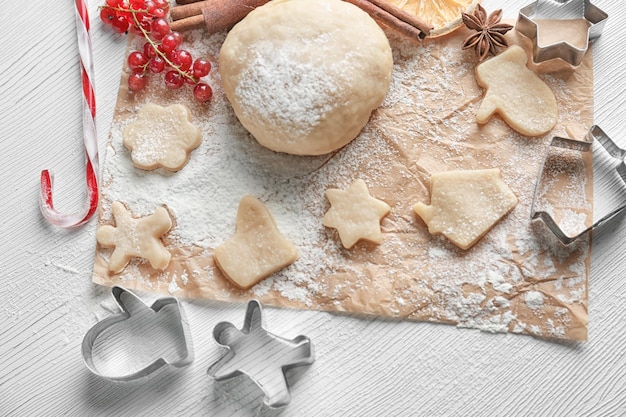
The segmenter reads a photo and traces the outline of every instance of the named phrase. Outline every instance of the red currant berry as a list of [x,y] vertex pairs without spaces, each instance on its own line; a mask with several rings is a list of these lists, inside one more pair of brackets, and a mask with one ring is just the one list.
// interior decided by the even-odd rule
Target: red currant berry
[[157,57],[152,58],[149,64],[150,71],[154,73],[158,73],[162,72],[165,68],[166,64],[164,60],[159,56],[155,56]]
[[158,55],[153,46],[148,42],[146,42],[143,47],[143,51],[144,55],[148,57],[150,59],[152,59]]
[[195,60],[192,67],[192,71],[194,78],[198,79],[208,75],[211,69],[211,63],[205,59],[200,58]]
[[153,2],[156,8],[160,8],[165,10],[169,8],[169,2],[166,0],[153,0]]
[[152,22],[152,26],[151,37],[156,40],[161,40],[166,35],[170,32],[169,22],[164,18],[157,18]]
[[129,76],[128,81],[128,86],[131,91],[136,92],[143,90],[146,86],[147,84],[147,80],[145,76],[142,74],[134,73]]
[[181,71],[186,71],[190,69],[193,62],[193,59],[192,55],[187,51],[185,50],[181,50],[177,52],[175,59],[175,60],[172,62],[176,64]]
[[128,31],[130,27],[130,25],[128,21],[125,17],[117,15],[113,20],[112,22],[112,26],[114,30],[118,33],[124,33]]
[[181,46],[183,41],[183,37],[180,33],[176,31],[172,31],[171,34],[172,34],[174,38],[176,43],[176,47],[177,47]]
[[136,10],[145,10],[146,8],[146,4],[145,0],[129,0],[129,5],[131,9]]
[[105,2],[106,6],[114,8],[122,7],[123,5],[123,1],[121,0],[106,0]]
[[164,8],[160,7],[153,1],[149,1],[147,4],[147,9],[149,14],[154,18],[162,18],[166,17],[167,14]]
[[150,13],[154,18],[166,18],[167,14],[167,10],[162,8],[155,8],[151,10]]
[[180,73],[179,73],[175,71],[168,71],[165,75],[165,83],[167,88],[172,89],[177,89],[182,87],[184,83],[184,80]]
[[112,24],[116,16],[115,11],[110,8],[106,7],[103,7],[100,11],[100,18],[103,23],[110,25]]
[[204,83],[199,83],[194,87],[193,94],[194,96],[197,101],[201,102],[205,102],[209,101],[212,97],[213,93],[211,87],[208,85]]
[[174,34],[176,32],[172,32],[166,35],[165,35],[161,41],[161,45],[160,46],[162,51],[166,53],[173,51],[178,46],[177,41],[177,40]]
[[148,57],[141,52],[137,51],[134,51],[129,54],[128,59],[128,65],[132,72],[137,73],[143,73],[148,62]]

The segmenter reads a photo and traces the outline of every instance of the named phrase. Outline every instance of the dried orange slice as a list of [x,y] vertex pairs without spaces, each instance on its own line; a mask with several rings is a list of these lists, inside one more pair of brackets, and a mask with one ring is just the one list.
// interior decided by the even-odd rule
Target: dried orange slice
[[434,28],[430,33],[429,37],[438,37],[452,32],[463,24],[461,15],[463,12],[471,14],[480,0],[387,0],[388,2],[421,19],[431,24]]

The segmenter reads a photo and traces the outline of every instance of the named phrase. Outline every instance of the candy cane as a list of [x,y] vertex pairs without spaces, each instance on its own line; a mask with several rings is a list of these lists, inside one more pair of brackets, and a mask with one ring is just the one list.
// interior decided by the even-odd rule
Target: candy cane
[[49,170],[42,170],[41,175],[40,208],[43,215],[51,224],[63,227],[72,227],[81,225],[88,221],[98,208],[98,173],[99,169],[98,154],[98,144],[95,121],[96,109],[95,97],[93,83],[94,75],[91,41],[89,34],[89,17],[85,0],[75,0],[76,21],[83,95],[83,134],[86,166],[87,201],[84,208],[81,212],[69,214],[63,214],[54,209],[52,193],[52,179]]

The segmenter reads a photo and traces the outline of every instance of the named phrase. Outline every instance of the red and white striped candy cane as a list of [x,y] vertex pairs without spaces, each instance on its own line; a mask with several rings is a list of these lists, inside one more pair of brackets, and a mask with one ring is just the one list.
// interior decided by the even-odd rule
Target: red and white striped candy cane
[[97,210],[99,197],[98,184],[99,163],[98,158],[98,144],[95,121],[96,107],[94,88],[93,82],[94,78],[93,59],[91,41],[89,33],[90,26],[86,0],[75,0],[76,22],[83,95],[83,134],[86,165],[87,200],[84,209],[78,213],[63,214],[54,209],[52,191],[52,179],[49,170],[42,170],[41,175],[40,208],[43,215],[51,224],[63,227],[72,227],[81,225],[88,221]]

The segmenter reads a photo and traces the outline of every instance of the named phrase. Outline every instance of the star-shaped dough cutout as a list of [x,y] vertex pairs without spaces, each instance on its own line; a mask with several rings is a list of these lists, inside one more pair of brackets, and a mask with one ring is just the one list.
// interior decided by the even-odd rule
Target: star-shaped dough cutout
[[179,171],[188,161],[190,152],[200,145],[202,136],[200,129],[192,124],[189,110],[183,104],[176,104],[165,107],[152,103],[147,103],[139,111],[137,120],[125,127],[122,134],[125,147],[131,152],[131,159],[136,167],[145,170],[152,170],[160,167],[170,171]]
[[468,249],[487,233],[497,222],[511,211],[518,203],[517,198],[502,179],[499,169],[486,169],[482,170],[467,170],[443,172],[431,175],[430,183],[431,191],[431,202],[429,206],[419,202],[412,208],[426,223],[431,234],[442,234],[461,249]]
[[378,244],[382,243],[382,232],[380,226],[381,221],[390,211],[390,206],[386,203],[371,196],[365,182],[361,179],[356,179],[346,190],[334,189],[327,189],[326,194],[332,206],[323,217],[323,226],[337,229],[343,246],[349,249],[362,239]]
[[298,253],[295,247],[281,234],[271,213],[264,204],[253,196],[247,195],[242,198],[238,208],[236,230],[235,235],[217,247],[214,252],[214,257],[216,264],[228,279],[239,288],[248,289],[263,279],[294,262],[298,257]]
[[314,353],[313,346],[309,338],[301,335],[292,340],[283,338],[269,332],[263,328],[262,312],[260,303],[252,299],[248,304],[243,328],[239,330],[228,322],[220,322],[214,329],[213,334],[217,343],[227,348],[229,352],[208,368],[208,375],[219,381],[234,377],[243,374],[248,375],[265,393],[264,403],[268,406],[274,408],[285,406],[290,402],[290,395],[284,372],[289,369],[298,366],[307,365],[314,362]]
[[161,238],[172,226],[172,220],[167,210],[160,206],[153,214],[140,218],[133,218],[131,214],[121,202],[115,201],[112,205],[112,211],[116,226],[108,225],[101,226],[97,229],[96,236],[97,241],[104,247],[114,247],[109,263],[109,270],[115,273],[121,272],[129,262],[132,257],[138,257],[148,260],[152,267],[159,270],[163,270],[168,266],[171,256],[169,252],[164,246]]

